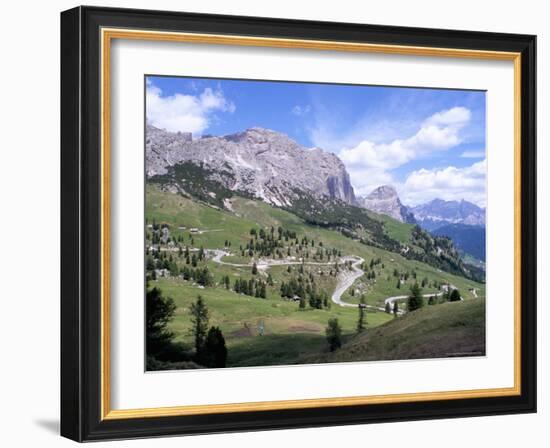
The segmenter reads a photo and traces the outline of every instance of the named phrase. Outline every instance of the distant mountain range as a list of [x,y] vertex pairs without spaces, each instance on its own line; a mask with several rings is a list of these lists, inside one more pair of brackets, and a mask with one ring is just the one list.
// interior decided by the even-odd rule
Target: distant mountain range
[[188,162],[201,167],[210,173],[209,180],[219,182],[227,189],[257,198],[276,206],[289,207],[305,195],[338,200],[347,204],[362,207],[379,214],[386,215],[404,223],[417,223],[428,231],[449,224],[485,225],[485,210],[467,201],[446,201],[439,199],[411,208],[402,204],[394,187],[390,185],[380,186],[364,197],[356,197],[349,175],[342,161],[334,154],[318,148],[305,148],[284,134],[263,128],[253,128],[237,133],[224,136],[206,136],[194,139],[190,133],[172,133],[147,124],[146,135],[146,172],[148,177],[168,174],[171,168]]
[[435,199],[427,203],[412,207],[407,207],[402,204],[395,189],[389,185],[376,188],[367,197],[357,199],[366,208],[374,212],[386,215],[405,223],[415,223],[424,229],[437,236],[446,236],[450,238],[461,252],[483,262],[485,261],[485,209],[481,208],[474,204],[464,200],[458,201],[447,201],[440,199]]
[[485,210],[470,202],[464,200],[458,201],[445,201],[441,199],[435,199],[427,203],[410,208],[419,225],[427,230],[434,230],[449,224],[460,224],[485,227]]
[[[365,197],[356,197],[349,175],[343,162],[334,154],[318,148],[305,148],[281,132],[260,128],[252,128],[238,133],[222,136],[204,136],[196,139],[189,133],[165,131],[148,124],[146,128],[146,174],[149,179],[162,185],[165,190],[196,198],[219,207],[228,208],[231,196],[235,194],[261,200],[271,205],[289,210],[309,223],[334,228],[355,239],[396,252],[408,250],[387,235],[381,222],[365,211],[386,215],[403,223],[418,224],[429,231],[448,224],[468,224],[484,225],[484,210],[466,201],[445,201],[437,199],[426,204],[411,208],[403,205],[394,187],[388,185],[380,186]],[[443,263],[436,251],[444,251],[448,260],[443,268],[465,273],[455,247],[445,247],[446,242],[433,239],[426,256],[407,251],[407,257],[419,257],[435,266]],[[419,238],[429,246],[430,237],[426,234],[418,234]]]

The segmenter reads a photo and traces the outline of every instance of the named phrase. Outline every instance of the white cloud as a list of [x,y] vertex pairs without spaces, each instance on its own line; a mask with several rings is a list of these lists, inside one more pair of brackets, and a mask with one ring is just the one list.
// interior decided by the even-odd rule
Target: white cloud
[[468,124],[471,118],[471,113],[467,108],[461,107],[454,108],[438,112],[422,122],[418,131],[410,137],[405,139],[396,139],[388,143],[378,143],[368,140],[364,140],[352,148],[344,148],[339,152],[339,156],[346,165],[347,169],[358,173],[351,178],[355,181],[354,186],[360,191],[367,190],[371,185],[378,186],[370,179],[381,178],[391,179],[390,171],[399,167],[413,160],[428,156],[434,152],[445,151],[462,143],[460,133],[461,129]]
[[370,193],[376,188],[382,185],[395,185],[396,183],[391,173],[383,170],[371,169],[367,170],[363,169],[354,170],[353,168],[348,170],[351,182],[354,187],[355,194],[359,197],[368,195]]
[[233,113],[235,109],[235,105],[226,99],[221,90],[213,90],[210,88],[205,88],[202,93],[195,96],[191,95],[175,94],[171,96],[162,96],[162,90],[148,80],[146,90],[147,121],[154,126],[174,132],[176,131],[191,132],[194,134],[199,134],[208,129],[214,114],[216,111]]
[[455,125],[458,126],[462,126],[468,122],[471,117],[471,113],[469,109],[462,107],[455,107],[453,108],[436,113],[426,120],[425,123],[429,125],[436,125],[451,126]]
[[403,202],[409,205],[416,205],[430,200],[436,197],[446,200],[459,200],[464,199],[485,208],[486,202],[486,159],[467,167],[461,168],[450,166],[444,168],[426,169],[421,169],[410,174],[405,181],[399,188]]
[[310,112],[311,110],[311,106],[309,105],[307,105],[303,107],[299,105],[296,105],[292,108],[291,112],[293,115],[300,116],[304,115]]
[[462,153],[460,157],[463,158],[484,158],[485,156],[485,150],[467,150]]

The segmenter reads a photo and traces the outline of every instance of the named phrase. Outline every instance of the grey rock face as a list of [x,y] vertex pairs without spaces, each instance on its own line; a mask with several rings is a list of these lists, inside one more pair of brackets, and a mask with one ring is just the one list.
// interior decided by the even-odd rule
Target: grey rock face
[[420,225],[428,230],[434,230],[448,224],[460,224],[478,226],[485,226],[486,210],[474,204],[464,200],[458,201],[447,201],[439,199],[435,199],[427,203],[412,208],[413,213]]
[[402,204],[394,187],[389,185],[385,185],[379,187],[374,190],[367,196],[358,201],[361,206],[376,213],[389,216],[399,221],[407,223],[414,223],[416,222],[414,217],[407,207]]
[[[219,137],[204,136],[199,139],[192,139],[189,134],[172,133],[148,125],[146,129],[146,176],[166,174],[169,166],[185,162],[201,164],[215,173],[211,177],[233,191],[244,191],[275,206],[289,206],[300,191],[322,195],[351,204],[355,204],[355,196],[345,166],[337,156],[318,148],[306,149],[285,135],[274,131],[261,128],[252,128],[240,133]],[[224,172],[230,172],[233,176],[223,176]]]

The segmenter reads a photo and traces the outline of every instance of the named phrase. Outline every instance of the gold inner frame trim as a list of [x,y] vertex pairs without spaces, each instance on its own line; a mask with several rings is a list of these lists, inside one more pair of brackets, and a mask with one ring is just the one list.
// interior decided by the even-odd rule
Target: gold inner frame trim
[[[101,150],[101,295],[101,419],[106,420],[244,412],[391,403],[512,396],[521,394],[521,199],[521,53],[462,49],[311,40],[205,34],[149,31],[134,29],[101,28]],[[432,392],[289,400],[182,406],[127,409],[111,409],[110,326],[110,130],[111,123],[110,110],[110,51],[112,39],[121,39],[243,46],[371,53],[433,57],[445,57],[513,61],[514,67],[514,261],[514,387]]]

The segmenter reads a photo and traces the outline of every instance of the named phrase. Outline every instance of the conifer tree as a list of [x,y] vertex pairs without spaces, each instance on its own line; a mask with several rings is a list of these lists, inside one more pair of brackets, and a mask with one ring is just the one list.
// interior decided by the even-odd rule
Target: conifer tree
[[195,342],[195,350],[198,357],[201,356],[207,333],[209,317],[209,313],[203,298],[199,295],[196,301],[190,306],[192,327],[191,331]]
[[334,351],[341,347],[341,336],[342,330],[340,326],[337,318],[329,319],[328,324],[326,328],[326,335],[327,341],[329,345],[330,351]]
[[364,304],[360,304],[358,308],[359,315],[358,317],[357,328],[357,332],[360,333],[365,330],[365,306]]
[[421,293],[421,289],[416,281],[410,290],[410,294],[407,303],[407,311],[411,312],[421,308],[424,306],[424,301]]

